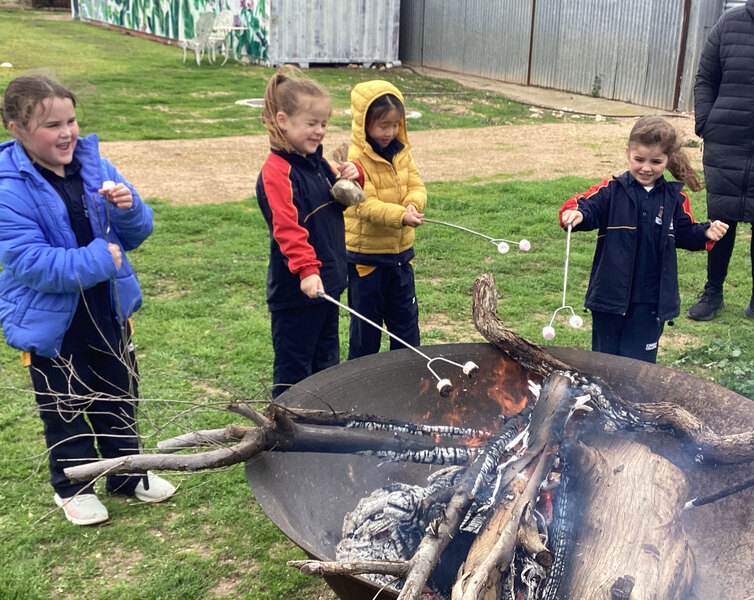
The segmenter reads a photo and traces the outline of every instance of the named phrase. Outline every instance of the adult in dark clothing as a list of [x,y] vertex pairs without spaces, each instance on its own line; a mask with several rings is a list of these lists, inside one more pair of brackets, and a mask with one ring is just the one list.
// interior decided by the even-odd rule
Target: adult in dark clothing
[[[754,223],[754,107],[754,0],[747,0],[746,5],[730,9],[719,20],[710,33],[702,53],[695,83],[695,131],[704,141],[703,161],[706,181],[708,218],[721,220],[729,225],[728,233],[708,252],[707,267],[707,281],[699,301],[689,308],[687,315],[691,320],[710,321],[723,305],[723,287],[734,245],[737,222]],[[754,318],[754,236],[750,248],[752,272],[752,297],[744,312],[747,317]]]

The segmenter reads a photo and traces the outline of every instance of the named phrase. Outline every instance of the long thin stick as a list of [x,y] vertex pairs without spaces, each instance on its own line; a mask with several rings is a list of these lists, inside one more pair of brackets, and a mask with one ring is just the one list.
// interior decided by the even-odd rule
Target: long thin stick
[[318,291],[318,296],[336,305],[383,332],[403,345],[429,361],[432,359],[428,356],[416,348],[390,332],[385,328],[379,325],[365,316],[357,312],[348,306],[337,300],[323,291]]
[[482,237],[491,241],[496,238],[491,237],[467,228],[462,226],[442,221],[426,218],[424,218],[422,222],[439,224],[454,228],[465,231],[472,234]]
[[566,293],[567,287],[568,271],[570,250],[570,246],[572,226],[570,223],[567,230],[567,238],[566,251],[564,272],[563,295],[562,306],[566,306]]
[[711,503],[754,486],[754,478],[751,478],[740,483],[721,490],[716,493],[705,496],[695,498],[687,502],[684,506],[684,510],[685,510]]
[[444,362],[452,365],[461,368],[464,374],[470,378],[476,377],[480,368],[472,361],[468,361],[463,365],[449,359],[440,356],[432,358],[387,330],[370,319],[330,296],[322,290],[317,291],[318,297],[322,298],[334,304],[383,332],[420,356],[427,360],[427,368],[438,381],[437,386],[438,392],[444,397],[448,397],[453,390],[453,386],[449,379],[440,377],[432,367],[432,362]]

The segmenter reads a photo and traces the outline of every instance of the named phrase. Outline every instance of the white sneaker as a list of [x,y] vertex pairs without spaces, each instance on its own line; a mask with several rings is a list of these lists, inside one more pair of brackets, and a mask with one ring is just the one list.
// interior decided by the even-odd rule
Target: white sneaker
[[109,517],[107,509],[99,500],[95,494],[79,494],[69,498],[62,498],[56,493],[54,496],[54,500],[57,506],[62,508],[67,519],[71,522],[77,525],[92,525],[106,521]]
[[155,475],[149,470],[147,474],[149,489],[146,489],[142,478],[137,485],[134,492],[136,498],[143,502],[147,502],[154,503],[163,501],[169,498],[175,493],[176,489],[173,485],[164,479]]

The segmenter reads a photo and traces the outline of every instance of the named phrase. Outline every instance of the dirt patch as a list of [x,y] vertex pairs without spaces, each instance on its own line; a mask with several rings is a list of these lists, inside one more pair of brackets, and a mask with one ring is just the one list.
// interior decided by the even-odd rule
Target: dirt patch
[[[569,175],[598,178],[623,172],[626,168],[624,147],[634,119],[595,122],[594,118],[583,116],[584,122],[558,123],[410,132],[413,156],[425,182],[480,178],[486,180],[510,179],[525,180],[547,180]],[[269,151],[267,135],[188,140],[107,142],[101,144],[102,154],[113,162],[144,198],[158,197],[174,204],[193,204],[239,201],[253,196],[256,178]],[[326,154],[349,140],[349,131],[328,132],[325,143]],[[694,139],[692,118],[678,117],[672,121],[686,139]],[[701,148],[687,148],[694,167],[701,168]]]

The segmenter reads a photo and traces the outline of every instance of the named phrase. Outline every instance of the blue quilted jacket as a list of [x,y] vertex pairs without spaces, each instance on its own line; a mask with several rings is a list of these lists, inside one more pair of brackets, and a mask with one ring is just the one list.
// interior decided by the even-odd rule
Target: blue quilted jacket
[[[116,286],[111,285],[111,310],[122,323],[141,305],[140,287],[125,252],[139,246],[153,231],[152,209],[144,203],[111,163],[99,155],[99,143],[96,134],[79,139],[74,153],[82,165],[80,173],[84,183],[85,202],[95,240],[86,246],[78,247],[65,204],[54,189],[37,171],[18,142],[11,141],[0,144],[0,310],[0,324],[7,342],[11,347],[52,358],[58,354],[65,333],[71,324],[82,291],[104,281],[118,281]],[[135,199],[130,210],[117,209],[96,192],[106,179],[128,185]],[[106,239],[120,245],[123,252],[122,265],[117,271],[105,238],[108,219],[105,211],[109,211],[110,230]],[[118,292],[118,303],[114,296],[114,287]]]

